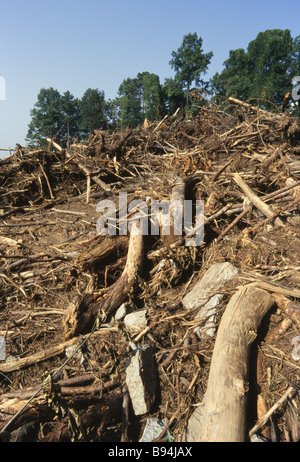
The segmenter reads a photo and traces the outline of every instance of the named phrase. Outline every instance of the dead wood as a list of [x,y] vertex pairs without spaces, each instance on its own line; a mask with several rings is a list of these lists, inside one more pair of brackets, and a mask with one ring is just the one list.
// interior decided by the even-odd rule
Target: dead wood
[[[79,344],[82,339],[80,338],[72,338],[54,346],[43,351],[38,352],[23,358],[13,360],[7,363],[0,363],[0,372],[6,373],[25,368],[37,363],[42,362],[59,355],[63,354],[67,348],[73,345]],[[97,332],[100,334],[107,332],[104,328]]]
[[85,333],[92,329],[95,324],[96,320],[105,317],[110,314],[123,303],[137,278],[137,276],[142,267],[143,259],[143,236],[140,229],[131,233],[129,242],[127,258],[125,267],[120,277],[115,284],[108,288],[105,294],[100,293],[86,294],[81,297],[77,303],[71,304],[66,313],[64,320],[64,335],[66,340],[77,335]]
[[[299,387],[299,330],[298,301],[300,297],[299,176],[300,133],[298,120],[285,113],[278,113],[239,100],[230,97],[223,105],[199,106],[199,115],[186,120],[180,110],[157,121],[146,121],[140,127],[112,132],[97,130],[83,143],[72,142],[66,150],[49,137],[47,147],[32,149],[18,145],[0,163],[0,364],[1,385],[0,420],[2,428],[13,418],[7,429],[20,432],[11,436],[11,440],[54,441],[70,440],[67,418],[55,414],[47,404],[47,395],[39,391],[45,375],[62,369],[58,380],[62,399],[82,417],[82,438],[88,441],[139,441],[146,419],[134,417],[130,400],[122,396],[126,366],[129,356],[128,341],[140,348],[149,343],[155,347],[154,356],[158,363],[159,406],[150,410],[149,419],[162,418],[165,424],[153,440],[174,438],[176,442],[182,442],[196,408],[201,415],[204,392],[212,396],[210,375],[217,377],[216,386],[225,375],[223,364],[227,364],[228,381],[235,379],[235,386],[221,390],[220,397],[235,402],[232,412],[240,423],[240,434],[233,438],[249,438],[248,429],[259,423],[250,437],[264,435],[268,440],[295,441],[298,434],[299,394],[284,395],[289,386]],[[181,215],[171,216],[169,234],[162,233],[162,213],[155,217],[151,209],[152,201],[170,201],[204,201],[204,239],[201,245],[193,247],[187,245],[202,227],[202,222],[197,229],[195,212],[181,233],[176,234],[173,219]],[[191,293],[207,271],[216,263],[231,263],[239,274],[208,300],[203,315],[183,309],[183,298]],[[122,218],[129,223],[135,212],[129,212],[120,219],[118,199],[120,193],[127,193],[128,204],[135,199],[145,202],[148,231],[144,236],[119,233]],[[112,200],[116,207],[117,217],[114,236],[97,234],[97,203],[104,199]],[[265,318],[257,346],[248,330],[257,331],[264,310],[262,301],[271,296],[275,309]],[[235,401],[234,393],[247,386],[246,372],[257,365],[257,373],[249,378],[248,388],[255,391],[257,400],[248,401],[248,391]],[[243,310],[238,302],[231,320],[237,329],[231,334],[232,325],[226,314],[234,293],[243,293]],[[146,322],[134,332],[129,329],[126,316],[141,314]],[[235,417],[217,425],[234,432]],[[151,221],[157,218],[160,225],[157,236],[151,233]],[[202,335],[208,322],[214,323],[214,333],[210,336]],[[251,347],[257,354],[250,365],[247,354]],[[224,309],[229,331],[222,335]],[[238,336],[238,329],[248,327],[245,336]],[[249,413],[243,412],[245,400],[251,408]],[[262,299],[245,295],[263,293]],[[85,382],[84,375],[97,378]],[[110,405],[117,395],[118,406]],[[94,418],[88,419],[89,408]],[[213,307],[214,317],[208,316]]]
[[222,317],[218,331],[213,353],[204,404],[204,409],[199,428],[197,441],[206,442],[242,442],[247,440],[246,433],[246,414],[247,394],[249,390],[248,378],[249,374],[249,352],[251,345],[256,337],[258,328],[264,316],[273,304],[272,297],[265,291],[249,287],[245,287],[238,291],[231,299]]

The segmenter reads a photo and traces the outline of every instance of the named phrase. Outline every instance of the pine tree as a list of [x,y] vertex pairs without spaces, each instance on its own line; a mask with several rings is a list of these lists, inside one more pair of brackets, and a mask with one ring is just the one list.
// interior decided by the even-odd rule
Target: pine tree
[[190,90],[193,83],[198,86],[205,88],[207,84],[202,78],[202,74],[205,74],[211,61],[213,54],[212,52],[204,53],[202,46],[203,42],[202,38],[197,36],[197,33],[189,33],[183,37],[183,42],[177,51],[172,51],[172,57],[170,64],[175,73],[175,80],[180,83],[181,87],[186,91],[186,106],[188,106],[190,99]]
[[107,113],[107,104],[105,100],[104,92],[97,89],[92,89],[87,89],[79,102],[81,113],[81,118],[80,127],[83,137],[87,137],[95,130],[103,130],[107,129],[108,124]]
[[31,145],[46,145],[48,136],[65,148],[70,140],[79,136],[79,131],[80,111],[77,99],[68,91],[61,95],[58,90],[51,87],[47,89],[42,88],[39,93],[34,107],[31,111],[31,118],[26,139]]
[[31,121],[28,127],[28,131],[26,139],[28,141],[32,144],[47,144],[46,139],[47,137],[54,138],[59,142],[61,141],[62,121],[61,123],[61,94],[55,89],[51,87],[48,89],[42,88],[38,95],[37,101],[30,113],[31,115]]
[[299,41],[293,40],[289,30],[274,29],[260,32],[255,39],[248,44],[247,50],[242,49],[232,50],[229,53],[229,58],[225,61],[223,72],[215,74],[211,81],[213,92],[217,96],[226,98],[230,96],[235,97],[244,101],[249,101],[253,104],[258,104],[265,108],[273,110],[281,106],[284,97],[287,92],[291,92],[292,88],[292,79],[295,72],[297,72],[297,60],[299,69]]

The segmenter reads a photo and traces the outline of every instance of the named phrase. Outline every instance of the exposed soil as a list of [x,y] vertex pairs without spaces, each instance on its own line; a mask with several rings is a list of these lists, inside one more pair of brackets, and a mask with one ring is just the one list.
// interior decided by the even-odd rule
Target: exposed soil
[[[195,313],[185,310],[181,302],[184,295],[191,290],[214,262],[230,262],[239,269],[238,276],[224,287],[224,296],[218,309],[218,324],[230,298],[241,284],[268,282],[270,293],[280,293],[293,303],[294,310],[291,315],[276,303],[261,326],[251,359],[248,423],[249,432],[261,416],[277,402],[292,384],[295,391],[273,414],[257,433],[272,441],[300,441],[299,410],[299,355],[295,338],[299,336],[300,314],[299,294],[300,290],[300,182],[300,123],[284,114],[272,114],[233,103],[231,115],[216,107],[200,111],[197,119],[186,121],[175,117],[114,133],[97,131],[83,144],[75,144],[64,150],[50,141],[48,147],[34,150],[18,147],[13,155],[0,162],[0,335],[5,343],[5,355],[0,362],[0,427],[9,433],[10,441],[56,442],[63,441],[139,441],[147,417],[159,417],[171,424],[163,436],[184,442],[188,419],[205,394],[215,338],[199,339],[195,333]],[[98,201],[105,199],[113,200],[118,208],[119,192],[127,192],[128,203],[134,199],[168,200],[177,177],[184,179],[187,199],[204,201],[206,219],[204,241],[201,246],[171,245],[165,236],[145,236],[143,265],[125,301],[132,311],[147,307],[148,329],[143,335],[133,335],[124,328],[123,321],[115,321],[113,312],[92,331],[80,331],[78,335],[66,337],[66,314],[72,303],[90,299],[102,306],[98,294],[105,298],[111,286],[119,280],[126,262],[129,236],[99,236],[96,230]],[[130,355],[130,342],[154,345],[160,391],[150,412],[143,416],[135,416],[129,405],[129,420],[123,409],[126,364]],[[268,219],[245,195],[234,179],[235,172],[277,215]],[[226,229],[246,208],[247,212],[230,229]],[[70,357],[72,343],[82,348]],[[54,376],[52,384],[44,381],[49,373]],[[157,272],[157,267],[163,260],[166,264]],[[264,404],[256,402],[258,393]]]

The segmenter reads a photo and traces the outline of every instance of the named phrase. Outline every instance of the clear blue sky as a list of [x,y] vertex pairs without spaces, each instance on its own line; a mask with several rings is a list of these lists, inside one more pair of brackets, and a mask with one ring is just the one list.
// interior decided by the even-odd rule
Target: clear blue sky
[[149,71],[159,75],[162,84],[167,77],[174,76],[169,64],[171,52],[180,46],[184,35],[195,32],[202,37],[204,52],[212,51],[214,55],[206,77],[210,77],[216,72],[221,71],[230,49],[245,48],[263,30],[278,28],[291,30],[292,37],[299,36],[300,0],[256,0],[246,1],[226,0],[50,0],[0,0],[0,74],[6,81],[6,100],[0,100],[0,148],[15,147],[16,143],[24,144],[31,112],[41,88],[54,87],[62,93],[67,90],[80,99],[87,88],[97,88],[104,91],[106,99],[114,98],[123,79],[136,76],[138,72]]

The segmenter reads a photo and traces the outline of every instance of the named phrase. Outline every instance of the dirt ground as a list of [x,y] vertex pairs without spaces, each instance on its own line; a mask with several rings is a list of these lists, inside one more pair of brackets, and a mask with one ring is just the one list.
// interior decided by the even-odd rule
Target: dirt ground
[[[0,427],[11,441],[54,442],[66,441],[133,442],[140,439],[148,417],[156,417],[169,423],[159,441],[184,441],[189,419],[204,398],[216,336],[199,339],[195,332],[195,313],[184,309],[182,300],[215,262],[231,262],[238,270],[238,275],[222,288],[223,297],[217,312],[217,327],[232,295],[244,284],[255,283],[272,293],[282,294],[294,309],[287,310],[276,302],[263,321],[251,352],[247,420],[247,433],[271,409],[270,416],[254,435],[269,441],[299,441],[300,291],[299,177],[300,129],[296,122],[284,114],[272,114],[233,103],[231,114],[213,106],[190,121],[169,117],[162,121],[115,133],[95,132],[85,144],[75,144],[64,150],[50,140],[48,147],[32,150],[17,146],[15,153],[0,164],[0,339],[2,343],[0,366]],[[118,192],[127,192],[128,199],[169,199],[177,177],[184,179],[187,199],[204,201],[206,222],[203,244],[193,248],[171,242],[163,236],[145,236],[142,267],[124,301],[131,312],[147,308],[148,327],[144,332],[133,334],[111,313],[91,332],[80,331],[77,336],[66,337],[66,314],[72,305],[101,293],[104,298],[121,277],[127,258],[129,236],[102,237],[96,233],[98,201],[109,198],[118,206]],[[147,414],[137,417],[129,403],[124,413],[126,367],[131,354],[130,342],[140,345],[150,344],[154,347],[159,387],[154,404]],[[234,180],[236,172],[255,194],[276,213],[269,219],[249,199]],[[294,391],[272,412],[272,407],[278,403],[290,386]],[[160,272],[155,270],[163,260],[165,264]]]

